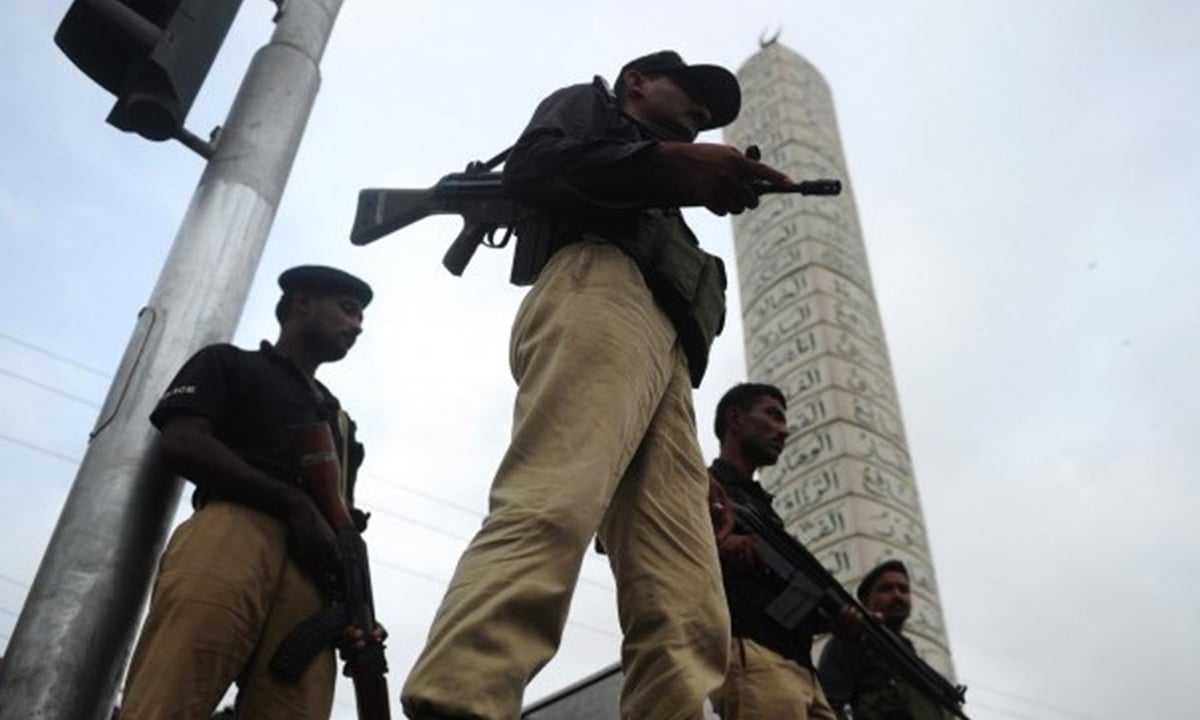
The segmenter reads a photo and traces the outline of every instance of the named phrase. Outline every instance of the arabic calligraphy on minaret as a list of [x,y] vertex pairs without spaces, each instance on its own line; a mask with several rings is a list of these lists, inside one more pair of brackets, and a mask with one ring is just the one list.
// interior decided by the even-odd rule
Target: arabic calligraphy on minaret
[[779,32],[760,39],[760,50],[738,70],[744,102],[739,119],[725,130],[725,142],[737,147],[760,146],[763,161],[788,173],[794,179],[836,178],[843,181],[843,193],[838,197],[767,196],[759,209],[733,218],[736,261],[742,308],[746,362],[749,380],[778,384],[787,395],[792,435],[777,465],[764,471],[763,480],[792,533],[807,545],[842,582],[852,589],[865,572],[884,559],[899,558],[909,566],[914,594],[913,614],[905,628],[926,661],[951,676],[953,669],[919,497],[850,180],[843,155],[830,89],[817,70],[802,57],[779,43]]

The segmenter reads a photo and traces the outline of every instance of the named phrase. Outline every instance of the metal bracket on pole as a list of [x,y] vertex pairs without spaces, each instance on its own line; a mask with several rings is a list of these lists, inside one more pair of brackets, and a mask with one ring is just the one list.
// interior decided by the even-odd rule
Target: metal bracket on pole
[[180,127],[176,132],[174,139],[175,139],[207,160],[211,159],[215,153],[216,149],[216,143],[219,137],[221,128],[219,126],[214,129],[210,135],[210,140],[206,141],[189,131],[184,127]]

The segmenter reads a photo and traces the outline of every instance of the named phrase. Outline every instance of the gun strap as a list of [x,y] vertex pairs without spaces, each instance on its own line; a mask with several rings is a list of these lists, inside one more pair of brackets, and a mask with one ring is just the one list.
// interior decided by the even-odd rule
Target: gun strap
[[496,155],[485,163],[481,163],[478,161],[473,161],[468,164],[466,172],[484,172],[493,170],[496,166],[505,161],[515,146],[515,145],[507,148]]

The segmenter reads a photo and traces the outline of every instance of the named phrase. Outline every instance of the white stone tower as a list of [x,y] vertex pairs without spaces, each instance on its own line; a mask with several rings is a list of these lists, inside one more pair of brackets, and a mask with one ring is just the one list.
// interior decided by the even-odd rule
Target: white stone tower
[[843,155],[830,90],[818,71],[798,54],[770,40],[738,70],[744,101],[739,119],[725,130],[725,142],[740,148],[758,144],[764,161],[797,179],[838,178],[844,183],[839,197],[767,196],[758,210],[734,217],[735,248],[743,317],[745,350],[749,380],[777,384],[787,396],[792,434],[778,463],[761,477],[789,529],[852,591],[866,571],[885,559],[903,559],[911,572],[915,607],[905,630],[929,664],[951,677],[953,670],[921,509],[854,200]]

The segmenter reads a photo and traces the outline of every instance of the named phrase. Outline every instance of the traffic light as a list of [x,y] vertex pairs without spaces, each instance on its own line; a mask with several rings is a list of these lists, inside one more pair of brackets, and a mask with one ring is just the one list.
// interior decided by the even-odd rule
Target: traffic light
[[107,120],[113,125],[152,140],[167,140],[178,133],[237,13],[242,0],[74,0],[54,36],[55,43],[79,69],[118,98]]

